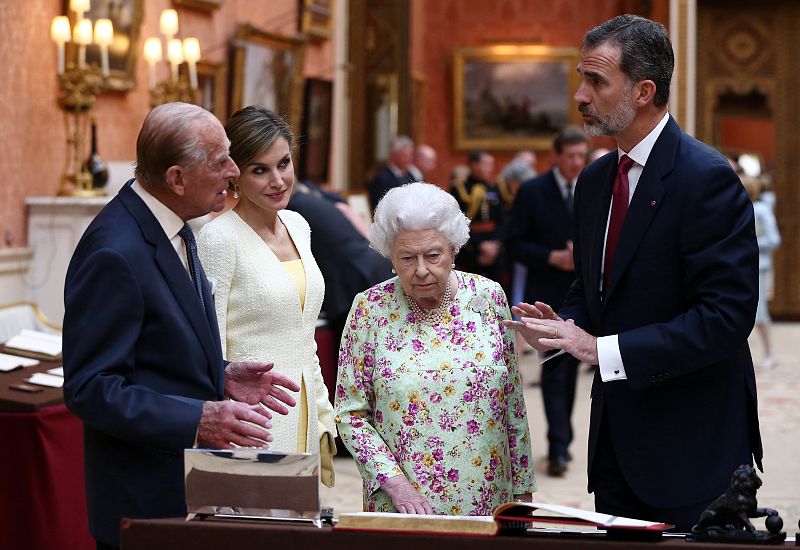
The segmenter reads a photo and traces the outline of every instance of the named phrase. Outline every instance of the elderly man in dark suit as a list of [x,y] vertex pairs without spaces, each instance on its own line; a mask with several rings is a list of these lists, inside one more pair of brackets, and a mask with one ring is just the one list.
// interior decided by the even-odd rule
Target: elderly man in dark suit
[[589,441],[589,486],[599,512],[650,519],[674,524],[679,531],[688,531],[708,504],[726,489],[733,471],[741,464],[761,463],[762,451],[757,414],[755,377],[747,338],[754,324],[758,283],[758,254],[752,206],[738,178],[721,154],[683,133],[666,109],[675,55],[663,24],[626,14],[607,21],[585,34],[578,69],[581,81],[575,97],[589,134],[615,136],[618,148],[587,167],[580,176],[575,197],[573,234],[576,280],[557,316],[547,303],[524,304],[515,312],[524,317],[517,325],[529,342],[540,350],[560,348],[588,364],[599,365],[593,384]]
[[65,287],[64,352],[66,406],[84,421],[85,468],[90,531],[101,549],[118,546],[120,519],[184,516],[183,449],[194,445],[222,449],[235,445],[265,447],[270,439],[270,415],[260,403],[284,414],[296,401],[279,386],[298,392],[298,386],[263,363],[226,363],[222,356],[211,290],[198,259],[194,238],[185,221],[224,208],[227,184],[240,173],[228,153],[229,143],[221,123],[201,107],[180,103],[159,106],[148,115],[138,136],[135,176],[98,215],[81,238],[68,269]]
[[[507,246],[512,258],[527,268],[525,300],[529,302],[537,300],[550,304],[555,308],[560,307],[574,279],[571,230],[572,206],[576,180],[586,164],[590,141],[587,135],[578,127],[568,125],[558,133],[553,142],[555,163],[551,170],[522,184],[515,198],[508,225]],[[579,361],[571,355],[565,354],[545,360],[542,366],[541,388],[548,428],[548,475],[563,476],[571,456],[568,449],[573,437],[571,420]]]
[[377,172],[368,184],[368,191],[371,208],[373,212],[381,198],[391,189],[412,182],[421,180],[422,176],[413,163],[414,159],[414,142],[409,137],[401,135],[392,139],[389,145],[389,153],[385,164]]

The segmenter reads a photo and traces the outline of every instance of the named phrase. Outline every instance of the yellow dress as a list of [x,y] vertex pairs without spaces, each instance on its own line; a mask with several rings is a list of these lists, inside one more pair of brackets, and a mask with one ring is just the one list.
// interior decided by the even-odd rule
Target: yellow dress
[[[299,409],[299,416],[297,438],[297,452],[306,452],[306,443],[308,431],[308,404],[305,384],[305,380],[301,377],[301,385]],[[324,432],[320,439],[320,449],[321,479],[326,486],[333,486],[334,480],[334,473],[332,460],[333,452],[328,434]],[[288,271],[297,288],[300,300],[301,310],[304,306],[305,302],[306,279],[302,259],[281,262],[284,268]]]

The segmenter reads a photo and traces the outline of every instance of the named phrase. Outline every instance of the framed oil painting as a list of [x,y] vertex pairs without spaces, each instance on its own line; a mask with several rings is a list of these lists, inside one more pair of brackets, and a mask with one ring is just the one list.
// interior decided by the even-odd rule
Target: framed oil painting
[[305,39],[282,36],[259,30],[248,24],[238,26],[233,55],[233,77],[231,96],[231,113],[247,105],[258,104],[276,112],[296,129],[302,113],[303,72],[305,45]]
[[333,87],[332,82],[318,79],[306,79],[305,86],[303,120],[301,132],[299,137],[300,147],[300,159],[298,170],[300,178],[310,180],[314,183],[318,184],[327,182],[329,177],[329,163],[332,121]]
[[550,148],[553,134],[566,124],[579,122],[579,114],[572,98],[579,84],[576,69],[578,61],[578,49],[531,45],[497,45],[484,47],[457,49],[454,59],[454,143],[456,149],[518,150],[523,149],[545,150]]
[[[125,91],[133,89],[135,85],[136,63],[140,48],[140,30],[143,18],[143,8],[144,0],[96,0],[91,3],[90,10],[83,15],[94,22],[99,18],[108,18],[112,22],[114,34],[113,42],[109,48],[109,61],[110,75],[105,81],[104,90]],[[99,47],[95,45],[86,47],[86,60],[88,64],[100,66],[101,62]],[[74,44],[68,43],[67,59],[75,59],[76,54]],[[69,10],[69,14],[71,25],[75,25],[75,13]],[[70,0],[65,0],[64,7],[66,12]]]

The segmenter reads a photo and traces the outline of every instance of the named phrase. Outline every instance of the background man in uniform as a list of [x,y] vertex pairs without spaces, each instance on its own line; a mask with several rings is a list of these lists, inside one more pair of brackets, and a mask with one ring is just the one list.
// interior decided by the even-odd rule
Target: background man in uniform
[[504,263],[501,256],[505,227],[505,207],[498,187],[494,180],[495,158],[484,150],[474,150],[468,154],[468,164],[471,172],[465,181],[454,181],[451,193],[456,199],[465,215],[471,220],[469,240],[456,257],[456,263],[460,269],[485,276],[493,280],[506,284],[504,277]]

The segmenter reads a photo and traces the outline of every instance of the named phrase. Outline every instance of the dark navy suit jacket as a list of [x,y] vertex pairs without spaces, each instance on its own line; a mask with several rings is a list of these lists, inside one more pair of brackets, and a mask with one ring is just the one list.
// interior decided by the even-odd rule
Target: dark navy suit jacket
[[368,193],[372,211],[373,213],[379,202],[389,190],[406,184],[415,181],[414,177],[410,172],[406,172],[398,176],[388,165],[384,165],[374,176],[368,185]]
[[508,226],[507,247],[513,259],[527,267],[527,277],[525,291],[525,301],[531,303],[535,300],[542,301],[556,308],[560,306],[575,278],[574,272],[561,270],[549,264],[548,259],[551,251],[565,249],[571,233],[571,216],[552,169],[546,173],[523,183],[515,198]]
[[84,421],[85,469],[90,532],[96,540],[113,545],[119,544],[119,525],[121,517],[142,518],[169,517],[185,515],[182,449],[193,446],[204,401],[215,401],[223,398],[224,366],[211,293],[203,275],[205,309],[201,304],[189,275],[156,218],[128,183],[92,222],[81,239],[68,268],[65,287],[64,358],[66,406]]
[[747,339],[753,327],[757,300],[758,256],[752,205],[740,181],[721,154],[687,135],[671,117],[655,144],[634,193],[618,243],[608,287],[602,300],[599,292],[604,239],[618,154],[612,152],[590,165],[581,174],[576,189],[573,226],[576,280],[560,312],[596,336],[618,334],[619,347],[628,380],[604,383],[597,372],[593,383],[589,445],[589,491],[593,483],[591,471],[602,415],[606,415],[613,447],[626,480],[639,498],[652,507],[671,508],[715,498],[727,488],[732,471],[740,464],[761,463],[762,451],[757,415],[755,377]]

